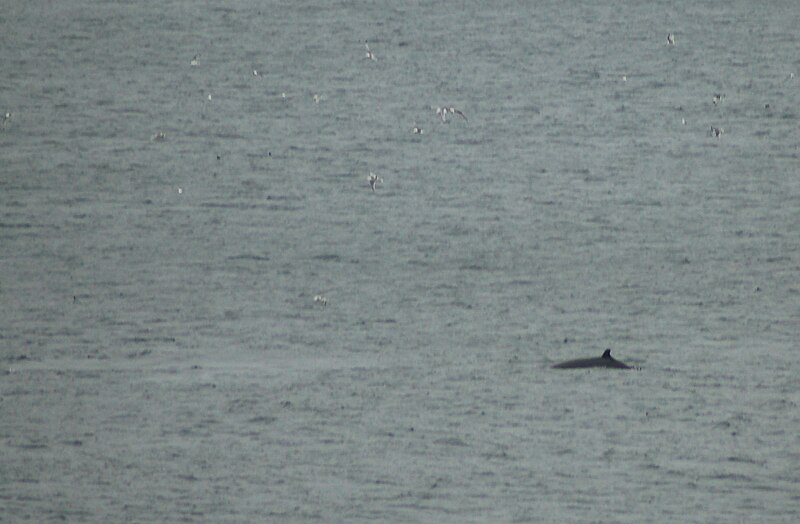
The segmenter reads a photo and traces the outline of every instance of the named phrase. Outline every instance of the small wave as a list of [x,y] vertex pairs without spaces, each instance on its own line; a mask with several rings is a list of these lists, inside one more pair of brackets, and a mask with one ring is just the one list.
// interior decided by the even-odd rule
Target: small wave
[[236,255],[228,257],[228,260],[243,260],[264,261],[268,261],[270,260],[268,256],[257,255],[249,254],[242,254],[240,255]]
[[322,255],[317,255],[311,258],[317,260],[329,262],[337,262],[341,261],[341,257],[339,255],[335,254],[320,254]]

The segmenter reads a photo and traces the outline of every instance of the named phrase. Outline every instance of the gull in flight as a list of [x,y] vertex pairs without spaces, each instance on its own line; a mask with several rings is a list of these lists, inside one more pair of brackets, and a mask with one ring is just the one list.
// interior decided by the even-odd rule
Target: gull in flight
[[368,45],[369,44],[365,42],[366,52],[365,58],[373,61],[377,61],[377,59],[374,54],[370,49]]
[[315,304],[319,304],[324,307],[325,306],[327,306],[327,298],[321,295],[315,295],[313,299],[313,300]]
[[198,64],[198,55],[194,55],[194,56],[190,62],[190,65],[193,66],[197,66]]
[[420,134],[420,135],[424,133],[424,130],[421,128],[415,125],[412,129],[412,132],[415,134]]
[[722,133],[723,135],[724,131],[722,128],[718,128],[713,126],[711,126],[710,130],[712,135],[718,138]]
[[725,98],[723,94],[714,94],[712,100],[715,106],[716,105],[724,100],[724,98]]
[[668,46],[669,45],[675,45],[675,41],[674,36],[672,33],[669,33],[667,37]]
[[375,191],[375,187],[376,183],[380,183],[383,184],[383,179],[374,174],[375,173],[370,172],[370,174],[368,178],[368,181],[373,192]]
[[453,107],[436,107],[436,115],[441,117],[442,121],[446,123],[446,117],[448,113],[453,114],[457,114],[462,117],[465,121],[469,121],[468,120],[465,114],[461,111]]

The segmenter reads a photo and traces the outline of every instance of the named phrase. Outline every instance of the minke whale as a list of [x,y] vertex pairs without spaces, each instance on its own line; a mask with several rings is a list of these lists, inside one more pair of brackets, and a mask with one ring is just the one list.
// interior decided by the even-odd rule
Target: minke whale
[[580,359],[567,361],[551,366],[556,369],[572,369],[597,367],[623,369],[632,369],[631,367],[615,359],[611,356],[610,349],[606,349],[601,357]]

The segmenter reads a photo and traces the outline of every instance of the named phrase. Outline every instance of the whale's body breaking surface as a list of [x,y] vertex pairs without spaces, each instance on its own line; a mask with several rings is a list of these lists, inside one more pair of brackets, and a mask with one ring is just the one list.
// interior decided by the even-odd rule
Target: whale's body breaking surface
[[553,366],[552,367],[556,369],[574,369],[598,367],[621,369],[631,369],[631,367],[611,357],[610,349],[606,349],[601,357],[572,360],[560,363]]

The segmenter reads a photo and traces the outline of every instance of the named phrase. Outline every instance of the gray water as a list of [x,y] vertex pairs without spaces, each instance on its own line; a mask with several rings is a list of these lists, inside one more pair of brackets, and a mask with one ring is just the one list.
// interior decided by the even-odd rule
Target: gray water
[[[0,10],[0,113],[9,113],[0,130],[0,521],[398,522],[796,522],[800,515],[800,390],[797,343],[800,326],[800,76],[800,9],[795,2],[658,2],[371,2],[5,1]],[[599,356],[605,347],[637,370],[552,370],[558,360]],[[443,104],[463,110],[443,124],[434,111]],[[385,180],[371,191],[370,171]],[[366,59],[365,40],[378,61]]]

